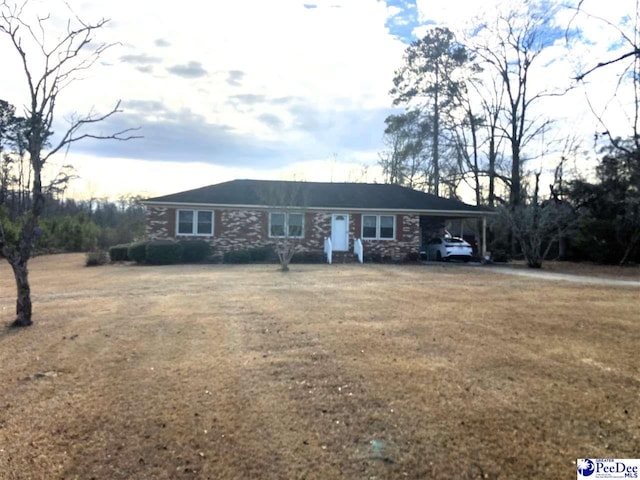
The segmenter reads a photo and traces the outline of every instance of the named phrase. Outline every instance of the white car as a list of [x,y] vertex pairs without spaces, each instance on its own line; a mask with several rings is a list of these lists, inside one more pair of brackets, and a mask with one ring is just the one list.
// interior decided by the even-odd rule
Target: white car
[[454,259],[458,259],[467,262],[472,259],[473,251],[471,245],[463,239],[458,237],[438,237],[430,240],[428,242],[425,246],[422,253],[426,260],[435,260],[440,261]]

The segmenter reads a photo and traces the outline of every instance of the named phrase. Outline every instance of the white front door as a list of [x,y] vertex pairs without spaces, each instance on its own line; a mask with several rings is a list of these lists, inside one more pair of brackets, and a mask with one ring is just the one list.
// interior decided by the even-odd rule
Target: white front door
[[332,226],[331,235],[332,247],[334,251],[347,251],[349,244],[349,214],[332,214]]

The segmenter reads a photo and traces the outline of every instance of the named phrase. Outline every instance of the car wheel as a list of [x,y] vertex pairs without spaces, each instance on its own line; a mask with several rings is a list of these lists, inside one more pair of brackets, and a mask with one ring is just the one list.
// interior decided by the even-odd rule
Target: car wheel
[[441,260],[442,262],[442,256],[440,251],[437,251],[436,254],[436,260],[440,262]]

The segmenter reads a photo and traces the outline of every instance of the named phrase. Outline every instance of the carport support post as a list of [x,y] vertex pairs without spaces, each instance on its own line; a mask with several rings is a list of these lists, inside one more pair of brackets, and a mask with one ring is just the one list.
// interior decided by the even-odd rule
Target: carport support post
[[482,245],[481,249],[482,253],[482,258],[483,262],[486,257],[487,249],[486,240],[486,236],[487,220],[486,216],[482,216]]

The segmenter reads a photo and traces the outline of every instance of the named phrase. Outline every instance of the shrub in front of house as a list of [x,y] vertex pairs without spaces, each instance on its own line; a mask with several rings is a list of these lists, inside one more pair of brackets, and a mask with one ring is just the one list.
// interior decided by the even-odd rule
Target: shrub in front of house
[[193,263],[202,262],[210,256],[212,251],[211,245],[205,241],[201,240],[182,240],[178,243],[182,246],[182,256],[181,261],[187,263]]
[[249,250],[241,250],[237,251],[233,251],[225,252],[223,256],[223,262],[226,263],[237,264],[241,264],[252,263],[252,259],[251,254]]
[[256,262],[274,262],[278,260],[278,258],[273,245],[266,245],[268,246],[253,248],[248,250],[251,257],[251,261]]
[[494,262],[503,263],[507,263],[509,260],[509,254],[507,250],[498,248],[498,249],[491,250],[490,255],[490,261]]
[[130,260],[140,264],[145,263],[146,257],[146,247],[149,242],[138,242],[130,245],[127,250],[127,255]]
[[168,265],[178,263],[180,262],[182,258],[183,248],[181,244],[177,242],[167,241],[151,241],[146,244],[145,255],[145,262],[152,265]]
[[127,245],[116,245],[109,248],[109,257],[111,262],[125,261],[129,261],[128,250],[130,245],[126,244]]
[[365,264],[366,263],[394,263],[393,258],[389,255],[383,255],[379,253],[372,253],[370,254],[365,254],[363,259]]
[[312,252],[299,252],[295,253],[291,259],[290,263],[299,264],[318,264],[326,262],[325,258],[324,253]]
[[415,263],[419,261],[420,261],[420,256],[418,252],[409,252],[411,253],[407,253],[404,259],[404,262],[409,263]]
[[98,266],[106,264],[108,260],[107,253],[103,250],[95,250],[86,254],[86,259],[85,264],[87,267],[94,266]]

